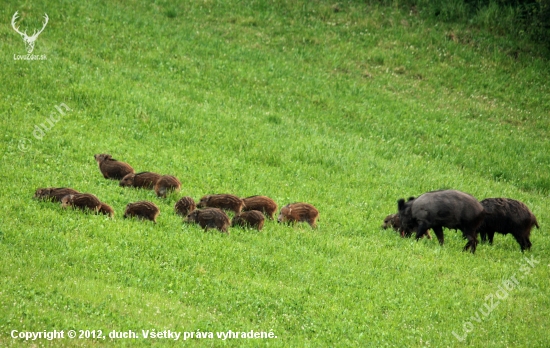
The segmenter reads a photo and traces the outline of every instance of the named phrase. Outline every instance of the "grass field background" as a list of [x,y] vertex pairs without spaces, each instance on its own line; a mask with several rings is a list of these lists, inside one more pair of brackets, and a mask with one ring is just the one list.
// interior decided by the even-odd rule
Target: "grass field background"
[[[6,2],[0,10],[4,25],[0,27],[1,74],[0,163],[0,346],[19,346],[24,342],[10,338],[10,331],[83,330],[121,331],[166,330],[185,332],[272,331],[277,339],[190,339],[184,344],[218,346],[497,347],[549,347],[550,269],[548,225],[550,182],[550,74],[547,61],[531,51],[510,52],[510,40],[467,25],[426,21],[404,8],[342,2],[310,1],[207,1],[186,2]],[[444,247],[433,240],[400,239],[396,233],[379,228],[385,216],[396,211],[396,200],[442,188],[460,189],[478,198],[509,197],[524,201],[537,217],[541,228],[532,230],[532,251],[522,254],[513,237],[496,234],[494,246],[480,244],[475,255],[461,251],[465,243],[460,234],[446,229]],[[229,236],[187,225],[172,210],[179,196],[199,197],[212,193],[271,196],[280,206],[301,200],[317,206],[321,217],[316,231],[305,224],[285,227],[269,220],[261,232],[231,227]],[[152,191],[123,188],[102,177],[92,155],[106,152],[140,170],[176,175],[182,183],[182,191],[159,200]],[[94,194],[116,210],[114,219],[63,209],[57,204],[32,200],[37,187],[69,187]],[[33,54],[48,56],[44,61],[15,60],[13,56],[26,54],[23,41],[8,24],[15,11],[21,13],[20,29],[40,28],[44,12],[51,19],[38,39]],[[108,339],[35,340],[37,346],[146,346],[175,344],[168,340]],[[145,199],[156,203],[162,212],[156,223],[121,218],[127,203]],[[497,291],[514,277],[520,283],[497,300]],[[59,121],[42,134],[35,130],[52,115]],[[63,104],[70,108],[61,115],[55,107]]]

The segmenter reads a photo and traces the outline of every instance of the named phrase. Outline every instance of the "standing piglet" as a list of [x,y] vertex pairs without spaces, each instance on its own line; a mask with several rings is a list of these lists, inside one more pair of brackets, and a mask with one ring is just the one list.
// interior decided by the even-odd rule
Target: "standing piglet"
[[156,224],[156,219],[160,212],[159,208],[153,203],[148,201],[139,201],[137,202],[127,204],[124,214],[124,218],[135,217],[141,218],[153,221]]
[[307,203],[292,203],[287,205],[282,208],[278,217],[278,223],[284,223],[307,222],[312,228],[316,228],[316,223],[319,215],[319,211],[312,205]]
[[175,176],[169,175],[163,175],[157,182],[154,189],[158,197],[166,198],[168,191],[179,191],[181,187],[181,183]]
[[229,218],[225,212],[220,209],[216,208],[207,208],[200,210],[195,210],[187,216],[186,222],[191,223],[197,223],[203,228],[205,232],[210,228],[216,228],[222,232],[229,234],[228,227],[230,226],[230,222]]
[[242,199],[244,204],[242,211],[247,211],[256,210],[261,212],[265,214],[269,219],[273,220],[278,207],[275,201],[269,197],[265,196],[255,195],[257,196],[253,196],[247,197]]
[[197,205],[198,208],[203,208],[207,207],[212,208],[216,208],[233,211],[236,214],[240,213],[244,206],[243,200],[238,197],[234,195],[228,194],[213,194],[211,195],[206,195],[202,197]]
[[417,240],[427,233],[428,229],[433,228],[441,246],[444,242],[443,227],[454,229],[460,229],[464,237],[468,241],[464,248],[464,252],[469,249],[474,253],[478,242],[477,237],[477,229],[482,222],[484,215],[484,210],[482,205],[472,196],[466,193],[455,190],[442,190],[425,193],[417,198],[411,197],[406,203],[403,198],[398,201],[398,212],[402,227],[405,233],[410,233],[416,229],[416,238]]
[[235,215],[232,220],[231,226],[239,226],[256,228],[259,232],[263,228],[265,219],[263,213],[257,210],[249,210],[251,211],[246,211]]
[[125,176],[130,173],[134,173],[134,169],[128,164],[124,162],[118,161],[108,154],[95,154],[94,157],[99,166],[99,168],[105,179],[112,179],[121,180]]
[[150,172],[141,172],[136,174],[130,173],[126,175],[120,180],[119,185],[123,187],[131,187],[149,189],[154,189],[157,182],[161,177],[161,175],[156,173]]
[[534,215],[524,203],[513,199],[505,198],[488,198],[481,201],[481,205],[485,208],[485,216],[481,225],[478,230],[481,236],[482,241],[486,241],[488,236],[490,245],[492,245],[495,232],[497,232],[505,235],[509,233],[512,234],[520,246],[522,252],[526,249],[530,249],[531,243],[529,238],[533,226],[539,228],[537,220]]
[[180,215],[185,217],[195,210],[196,206],[195,202],[192,197],[185,196],[187,197],[183,197],[175,203],[175,206],[174,206],[176,214]]

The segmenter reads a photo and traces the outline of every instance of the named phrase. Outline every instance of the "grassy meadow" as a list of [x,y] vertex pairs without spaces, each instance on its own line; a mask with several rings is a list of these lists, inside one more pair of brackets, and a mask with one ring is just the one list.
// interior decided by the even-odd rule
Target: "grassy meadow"
[[[400,347],[550,347],[550,238],[548,234],[550,179],[550,64],[533,50],[515,51],[507,37],[464,24],[429,21],[406,8],[353,1],[165,1],[52,1],[20,2],[8,0],[1,8],[0,129],[0,346],[145,346]],[[384,216],[397,211],[397,200],[443,188],[463,190],[479,198],[508,197],[524,201],[538,218],[540,229],[532,229],[532,249],[523,255],[513,237],[496,234],[494,245],[479,244],[475,255],[463,252],[461,233],[446,229],[443,248],[434,240],[401,239],[394,231],[380,229]],[[213,193],[231,193],[243,197],[260,194],[272,197],[281,207],[292,202],[309,202],[321,211],[317,230],[304,223],[288,227],[269,220],[261,232],[231,227],[230,236],[183,223],[172,207],[181,196],[199,197]],[[178,176],[182,190],[159,200],[152,191],[118,187],[118,181],[103,179],[93,155],[106,152],[140,170]],[[114,218],[61,209],[59,204],[32,200],[36,188],[53,186],[93,193],[116,210]],[[29,33],[41,26],[45,12],[50,22],[37,39],[33,55],[47,55],[45,60],[20,60],[17,56],[27,54],[23,40],[9,25],[15,10],[20,12],[19,27]],[[158,223],[122,218],[126,203],[149,199],[161,208]],[[144,338],[141,330],[193,332],[195,337],[184,340]],[[12,332],[66,331],[64,339],[12,339]],[[216,338],[217,332],[272,332],[273,338]],[[101,330],[103,338],[66,338],[68,330]],[[138,332],[139,338],[110,339],[109,332]],[[196,338],[196,332],[213,333],[214,338]]]

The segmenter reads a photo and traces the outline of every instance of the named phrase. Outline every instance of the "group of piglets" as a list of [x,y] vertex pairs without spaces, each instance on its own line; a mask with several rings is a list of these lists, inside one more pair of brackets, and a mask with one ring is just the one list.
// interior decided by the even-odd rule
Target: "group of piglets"
[[474,254],[478,243],[477,236],[479,232],[484,243],[488,238],[492,246],[495,232],[503,234],[512,234],[520,246],[522,252],[531,247],[530,234],[533,226],[539,228],[536,217],[524,203],[510,198],[486,198],[480,202],[470,194],[455,190],[439,190],[425,193],[418,197],[410,197],[406,202],[403,198],[398,200],[398,213],[386,216],[382,228],[386,229],[390,227],[399,232],[402,237],[410,237],[415,231],[417,240],[425,236],[431,238],[428,230],[432,228],[441,246],[444,242],[443,227],[462,231],[464,239],[468,240],[463,251],[469,250]]
[[[210,228],[215,228],[229,235],[228,226],[234,226],[250,227],[261,231],[264,225],[265,217],[273,220],[278,207],[274,200],[266,196],[257,195],[243,198],[230,194],[213,194],[203,196],[197,204],[190,196],[183,197],[177,201],[174,207],[176,214],[183,216],[186,223],[197,223],[206,231]],[[180,191],[181,183],[175,176],[146,172],[135,173],[133,168],[129,164],[114,159],[108,154],[96,154],[94,157],[104,178],[118,180],[120,186],[155,190],[158,198],[165,198],[170,191]],[[106,214],[112,217],[114,213],[112,208],[98,199],[95,195],[88,193],[82,193],[70,188],[51,188],[38,188],[33,198],[62,202],[62,208],[71,207],[93,212]],[[311,204],[301,202],[288,204],[282,208],[278,217],[278,223],[287,223],[306,222],[315,229],[319,214],[318,210]],[[134,217],[150,220],[156,223],[156,219],[160,213],[159,208],[151,201],[139,201],[127,204],[123,218]],[[231,211],[235,213],[231,222],[225,211]]]

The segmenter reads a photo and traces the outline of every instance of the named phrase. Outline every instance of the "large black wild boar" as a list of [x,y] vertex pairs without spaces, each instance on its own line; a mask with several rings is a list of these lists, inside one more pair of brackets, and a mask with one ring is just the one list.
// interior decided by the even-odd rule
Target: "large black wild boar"
[[485,216],[482,223],[478,229],[481,236],[482,241],[486,241],[488,234],[490,244],[492,245],[495,232],[497,232],[505,235],[509,233],[512,234],[520,246],[522,252],[526,249],[530,249],[531,243],[529,238],[531,230],[533,226],[539,227],[536,217],[534,215],[524,203],[513,199],[505,198],[488,198],[481,201],[481,205],[485,208]]
[[425,193],[417,198],[411,197],[406,203],[404,199],[398,200],[398,212],[402,227],[406,233],[416,230],[416,238],[417,240],[427,233],[428,229],[433,228],[441,246],[444,242],[443,227],[454,229],[460,229],[464,237],[468,241],[464,248],[464,252],[469,249],[474,253],[478,242],[477,237],[477,229],[483,220],[484,214],[483,206],[472,196],[466,193],[455,190],[442,190]]

